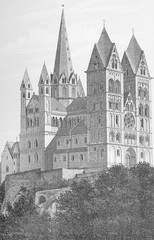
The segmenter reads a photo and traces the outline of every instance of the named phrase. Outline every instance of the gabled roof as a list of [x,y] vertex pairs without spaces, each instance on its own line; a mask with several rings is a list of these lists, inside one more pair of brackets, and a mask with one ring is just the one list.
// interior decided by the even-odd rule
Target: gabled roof
[[107,67],[108,63],[111,53],[112,49],[114,45],[114,43],[112,43],[105,28],[106,27],[104,27],[98,42],[97,45],[97,47],[99,51],[102,61],[104,65],[104,67]]
[[53,77],[57,78],[59,80],[60,77],[63,72],[65,73],[67,79],[69,79],[70,74],[73,72],[73,68],[72,64],[70,51],[68,39],[65,22],[64,11],[63,9],[62,11],[61,20],[59,33],[57,47],[56,55],[55,59],[55,63],[54,68]]
[[[21,89],[29,87],[28,86],[29,83],[30,85],[30,89],[32,89],[32,87],[28,73],[27,68],[24,73],[24,74],[20,88]],[[24,86],[26,87],[23,87]]]
[[68,114],[72,112],[82,112],[80,111],[84,112],[82,111],[86,112],[87,110],[87,97],[85,97],[79,98],[81,97],[74,99],[72,103],[67,107],[67,112]]
[[57,111],[62,112],[66,112],[66,110],[65,106],[58,101],[54,98],[51,98],[51,111]]
[[126,49],[126,54],[128,58],[134,73],[136,74],[137,72],[141,57],[141,56],[143,52],[140,47],[134,35],[133,35],[128,46],[127,51]]
[[32,102],[36,100],[38,103],[39,101],[39,96],[34,93],[33,94],[27,106],[28,109],[28,107]]
[[49,79],[49,75],[46,67],[45,62],[44,62],[40,76],[39,84],[41,84],[43,80],[43,82],[44,84],[46,80]]
[[13,158],[13,154],[16,153],[20,153],[20,151],[19,142],[7,142],[6,145],[9,151],[12,158]]
[[72,135],[85,134],[87,133],[87,125],[83,124],[82,121],[76,125],[72,130]]

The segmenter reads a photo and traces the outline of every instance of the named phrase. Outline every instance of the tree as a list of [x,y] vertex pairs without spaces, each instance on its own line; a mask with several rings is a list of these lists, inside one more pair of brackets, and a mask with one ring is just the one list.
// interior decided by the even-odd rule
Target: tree
[[76,240],[80,239],[107,240],[117,240],[121,239],[130,240],[136,240],[141,239],[148,240],[152,240],[154,235],[153,221],[154,215],[154,203],[153,199],[154,191],[154,185],[152,172],[152,168],[148,165],[144,163],[140,164],[129,170],[123,166],[120,165],[111,167],[108,171],[103,171],[95,181],[96,182],[91,183],[87,180],[82,180],[78,182],[74,182],[71,186],[71,191],[66,192],[59,200],[59,212],[57,215],[56,220],[59,225],[59,234],[57,239],[69,239]]

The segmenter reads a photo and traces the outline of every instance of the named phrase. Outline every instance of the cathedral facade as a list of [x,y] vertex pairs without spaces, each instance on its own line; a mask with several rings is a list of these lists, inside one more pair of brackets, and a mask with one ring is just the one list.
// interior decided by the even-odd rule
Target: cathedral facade
[[[133,35],[121,61],[120,60],[116,46],[110,39],[108,34],[104,26],[98,42],[94,45],[87,70],[87,96],[85,96],[82,84],[80,78],[74,73],[65,22],[64,9],[62,12],[53,74],[49,74],[44,62],[38,83],[38,94],[34,93],[27,69],[25,72],[22,80],[20,89],[21,97],[20,140],[18,144],[18,167],[10,173],[21,172],[37,169],[45,170],[62,168],[77,169],[101,170],[116,164],[121,164],[130,167],[141,161],[145,161],[153,165],[152,150],[152,120],[151,83],[151,79],[144,52],[140,47],[134,35]],[[8,166],[3,167],[3,179],[6,174],[9,174]],[[4,150],[1,166],[7,157]],[[6,145],[10,153],[11,147]]]

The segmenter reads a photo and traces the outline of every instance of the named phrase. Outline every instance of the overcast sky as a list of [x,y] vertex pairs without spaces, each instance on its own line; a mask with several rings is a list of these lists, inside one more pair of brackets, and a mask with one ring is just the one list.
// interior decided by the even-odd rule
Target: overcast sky
[[87,68],[94,43],[98,41],[100,35],[103,27],[103,19],[105,19],[106,28],[112,42],[115,42],[121,59],[123,54],[126,49],[132,35],[132,29],[134,28],[135,35],[138,42],[145,53],[149,68],[152,78],[154,75],[154,26],[154,16],[153,12],[154,6],[153,0],[93,0],[65,0],[61,1],[55,0],[0,0],[0,112],[0,151],[1,153],[7,140],[15,141],[17,136],[19,140],[20,124],[20,85],[26,67],[27,67],[33,88],[37,94],[37,86],[44,60],[49,73],[53,73],[53,68],[56,48],[61,14],[61,5],[65,3],[65,18],[74,70],[81,78],[84,87],[86,92],[86,76],[84,72]]

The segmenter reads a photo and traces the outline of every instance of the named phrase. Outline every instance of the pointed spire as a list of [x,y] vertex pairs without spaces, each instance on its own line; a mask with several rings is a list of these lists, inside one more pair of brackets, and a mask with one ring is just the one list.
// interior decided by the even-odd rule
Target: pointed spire
[[141,57],[141,56],[143,52],[140,47],[134,35],[135,34],[133,34],[127,49],[126,52],[127,56],[129,60],[134,73],[136,74],[138,69],[139,64]]
[[30,86],[31,84],[30,79],[28,73],[27,68],[26,68],[24,73],[21,85],[20,89],[27,88],[29,82]]
[[48,71],[47,70],[45,62],[44,62],[41,73],[39,83],[42,83],[42,79],[44,84],[46,80],[49,79]]
[[102,61],[104,65],[104,67],[106,67],[108,63],[112,48],[113,48],[114,43],[112,43],[105,28],[105,25],[101,34],[101,35],[97,44],[98,49],[101,56]]
[[60,26],[59,34],[58,39],[56,55],[55,59],[54,72],[53,74],[55,78],[59,79],[62,73],[65,73],[67,79],[69,79],[70,76],[73,71],[73,67],[72,64],[70,51],[68,39],[65,22],[64,11],[64,9],[62,9],[61,19]]

